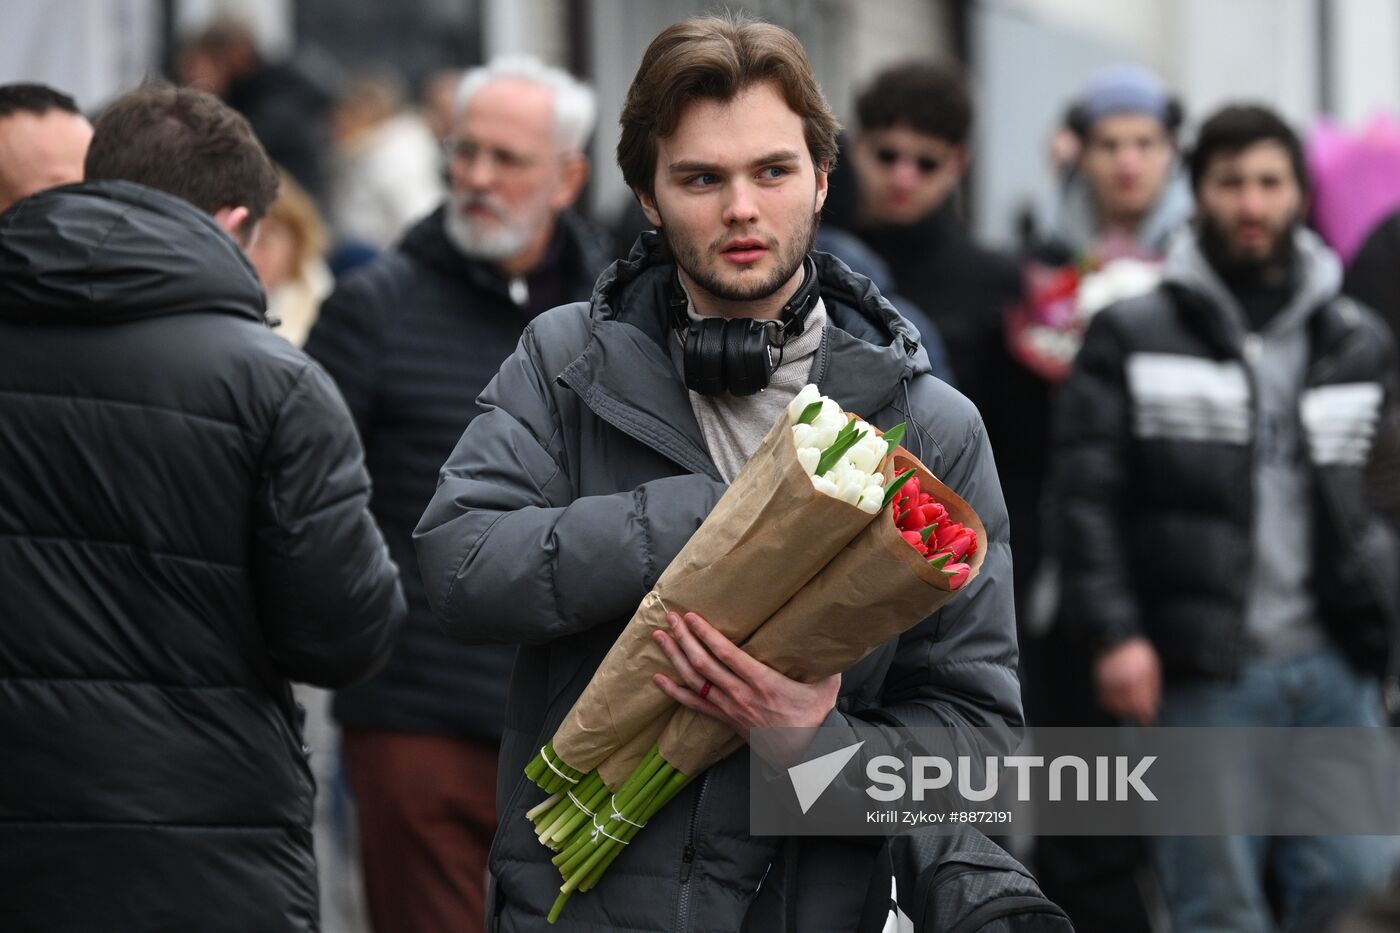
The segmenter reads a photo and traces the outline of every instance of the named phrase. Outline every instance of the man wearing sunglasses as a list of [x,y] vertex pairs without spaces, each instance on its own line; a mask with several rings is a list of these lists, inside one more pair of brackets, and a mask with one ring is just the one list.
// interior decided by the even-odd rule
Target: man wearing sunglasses
[[968,238],[954,198],[969,164],[968,142],[973,118],[972,100],[962,79],[955,70],[933,61],[915,60],[893,66],[875,76],[856,101],[858,132],[850,144],[848,168],[837,164],[825,213],[827,222],[857,235],[887,263],[898,292],[930,317],[942,336],[958,387],[981,407],[984,403],[988,354],[999,354],[1001,311],[1019,295],[1019,278],[1014,261],[982,248]]

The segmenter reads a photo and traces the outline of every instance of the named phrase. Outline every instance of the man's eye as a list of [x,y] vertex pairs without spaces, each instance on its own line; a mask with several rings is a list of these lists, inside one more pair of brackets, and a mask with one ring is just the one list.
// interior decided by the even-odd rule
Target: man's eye
[[711,173],[703,173],[692,177],[687,184],[697,187],[707,187],[718,183],[718,176]]
[[771,180],[782,178],[788,174],[788,170],[780,166],[770,166],[765,168],[760,172],[760,176],[766,179]]

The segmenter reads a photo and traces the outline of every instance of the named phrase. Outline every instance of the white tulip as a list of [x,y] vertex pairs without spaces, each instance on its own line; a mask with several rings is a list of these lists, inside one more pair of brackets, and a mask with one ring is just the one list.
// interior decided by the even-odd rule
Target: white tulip
[[852,477],[838,486],[838,498],[849,504],[854,505],[859,501],[861,495],[865,488],[860,477]]
[[813,476],[812,481],[815,488],[823,494],[833,498],[839,498],[837,488],[834,483],[821,476]]
[[877,514],[883,506],[884,492],[882,485],[875,484],[868,486],[863,490],[857,503],[857,507],[869,514]]
[[815,446],[812,440],[818,431],[809,424],[797,424],[791,428],[795,445],[798,449]]
[[824,452],[833,445],[841,426],[825,426],[817,425],[810,441],[810,445]]
[[795,424],[805,409],[813,403],[821,399],[820,392],[814,384],[808,384],[801,389],[788,407],[789,423]]
[[841,486],[847,478],[852,468],[848,459],[842,456],[824,475],[838,486]]
[[823,408],[812,423],[820,428],[833,428],[839,431],[846,423],[848,419],[838,406],[829,399],[823,399]]
[[809,476],[813,475],[820,459],[821,451],[814,447],[799,447],[797,450],[797,459],[804,470]]
[[880,458],[864,444],[857,444],[848,451],[847,456],[854,467],[869,474],[878,467]]

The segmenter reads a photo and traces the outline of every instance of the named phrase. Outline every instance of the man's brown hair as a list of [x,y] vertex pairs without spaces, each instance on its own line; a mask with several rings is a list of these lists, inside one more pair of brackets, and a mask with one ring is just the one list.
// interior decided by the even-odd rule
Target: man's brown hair
[[773,81],[790,108],[802,118],[807,148],[818,170],[830,170],[836,163],[839,126],[814,77],[803,48],[795,36],[781,27],[730,14],[692,18],[669,26],[650,43],[628,92],[620,119],[621,133],[616,155],[626,183],[635,190],[653,195],[658,140],[675,132],[684,108],[697,99],[729,100],[755,84]]
[[262,218],[277,194],[279,176],[245,118],[216,98],[200,91],[163,84],[150,84],[122,96],[98,117],[84,166],[88,181],[108,179],[136,182],[185,199],[210,215],[225,207],[246,207],[250,213],[245,230]]

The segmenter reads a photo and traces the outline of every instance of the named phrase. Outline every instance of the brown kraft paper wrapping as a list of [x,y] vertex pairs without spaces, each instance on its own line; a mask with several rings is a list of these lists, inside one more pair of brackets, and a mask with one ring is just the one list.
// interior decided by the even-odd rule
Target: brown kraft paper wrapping
[[653,674],[672,670],[651,636],[653,629],[667,627],[666,611],[697,611],[734,642],[740,643],[815,575],[875,517],[817,491],[797,459],[787,414],[783,414],[709,515],[648,593],[552,739],[554,752],[570,766],[587,773],[663,716],[674,704],[650,679]]
[[[790,677],[807,683],[847,670],[880,645],[923,621],[957,594],[949,590],[949,577],[932,566],[902,538],[886,508],[843,549],[824,569],[741,644],[750,655]],[[663,758],[680,772],[693,776],[726,757],[745,743],[717,719],[677,706],[658,742]],[[987,538],[983,523],[968,504],[935,478],[923,464],[902,448],[896,451],[891,476],[914,467],[922,489],[944,505],[953,519],[977,533],[977,552],[967,561],[971,571],[960,592],[976,577],[985,558]],[[620,770],[624,762],[607,761],[599,773],[605,777]],[[639,750],[629,764],[634,767],[650,746]]]

